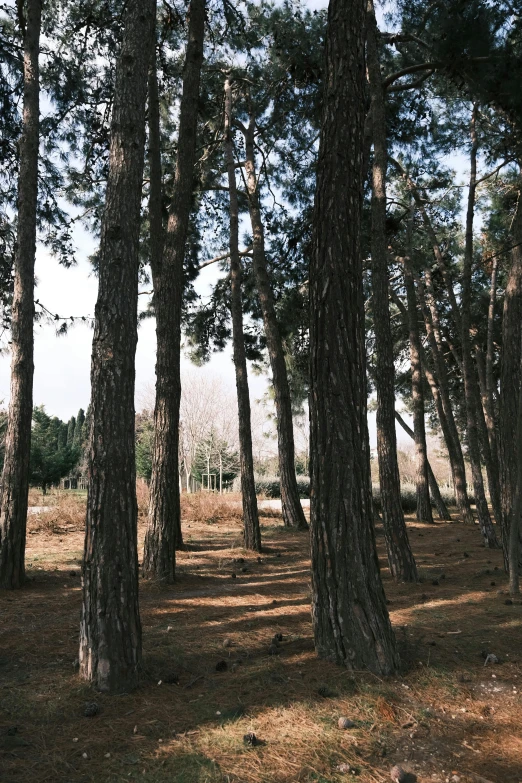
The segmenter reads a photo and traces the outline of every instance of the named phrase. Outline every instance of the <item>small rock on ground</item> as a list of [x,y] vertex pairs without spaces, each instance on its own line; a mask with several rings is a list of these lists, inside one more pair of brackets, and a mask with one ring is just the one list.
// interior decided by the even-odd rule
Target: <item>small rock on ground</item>
[[406,771],[401,767],[399,765],[395,765],[390,772],[390,777],[394,783],[416,783],[417,778],[414,774]]

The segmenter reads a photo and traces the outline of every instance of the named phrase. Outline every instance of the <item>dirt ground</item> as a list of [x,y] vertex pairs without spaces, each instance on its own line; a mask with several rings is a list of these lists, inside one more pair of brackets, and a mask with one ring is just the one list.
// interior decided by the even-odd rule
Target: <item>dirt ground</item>
[[[97,694],[79,679],[76,667],[81,593],[79,568],[84,536],[79,529],[30,530],[26,560],[31,581],[22,591],[0,594],[0,783],[100,783],[135,780],[145,783],[304,783],[390,781],[390,768],[397,763],[424,782],[479,783],[520,783],[522,779],[522,602],[509,602],[500,552],[484,550],[478,530],[456,522],[425,526],[409,520],[411,539],[422,578],[420,585],[396,585],[388,575],[381,530],[377,531],[383,578],[404,665],[401,676],[383,680],[364,672],[353,674],[315,657],[310,616],[308,534],[288,532],[276,515],[263,518],[264,551],[260,560],[241,549],[241,527],[238,518],[185,520],[186,551],[179,553],[177,584],[166,587],[141,581],[144,666],[142,686],[136,693],[113,697]],[[85,703],[95,701],[101,709],[96,717],[84,717]],[[283,634],[279,655],[268,654],[275,633]],[[260,742],[254,748],[244,743],[244,736],[253,731]],[[341,715],[354,723],[348,730],[337,728]],[[482,652],[495,654],[501,662],[486,664]]]

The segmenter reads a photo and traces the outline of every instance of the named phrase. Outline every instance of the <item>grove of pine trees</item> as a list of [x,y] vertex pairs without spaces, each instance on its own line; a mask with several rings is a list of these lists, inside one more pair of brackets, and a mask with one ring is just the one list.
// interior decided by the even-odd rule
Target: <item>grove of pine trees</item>
[[[454,518],[477,527],[477,539],[493,550],[501,547],[512,593],[518,592],[522,531],[522,15],[518,2],[396,0],[383,6],[371,0],[330,0],[327,9],[313,10],[301,0],[191,0],[187,3],[158,0],[21,0],[0,5],[0,270],[3,335],[12,360],[0,496],[0,587],[23,589],[29,484],[53,485],[85,459],[88,474],[79,659],[80,676],[104,692],[121,693],[136,687],[143,667],[138,575],[167,584],[176,580],[176,552],[184,547],[181,525],[183,426],[180,363],[182,349],[200,364],[231,344],[237,394],[238,450],[233,451],[213,428],[190,457],[192,476],[221,472],[221,482],[240,471],[245,548],[260,552],[263,548],[255,486],[248,362],[269,373],[275,414],[283,523],[294,536],[310,527],[313,631],[317,655],[356,671],[367,669],[379,676],[397,673],[400,663],[377,559],[367,417],[369,396],[375,395],[381,518],[390,572],[396,581],[415,584],[419,577],[401,501],[396,423],[408,431],[415,448],[416,518],[427,525]],[[75,264],[73,226],[81,222],[99,244],[91,262],[99,287],[94,320],[90,408],[65,424],[33,404],[34,326],[50,315],[35,294],[36,247],[45,244],[64,266]],[[154,317],[157,341],[154,412],[135,429],[135,358],[140,318]],[[310,414],[310,521],[306,521],[297,485],[293,414],[307,400]],[[427,430],[438,432],[449,463],[456,508],[448,511],[428,459]],[[136,458],[139,472],[150,481],[150,501],[143,555],[137,544]],[[198,273],[211,265],[215,272],[209,296],[197,292]],[[140,284],[152,289],[148,307],[141,309]],[[399,399],[412,414],[412,428],[400,417]]]

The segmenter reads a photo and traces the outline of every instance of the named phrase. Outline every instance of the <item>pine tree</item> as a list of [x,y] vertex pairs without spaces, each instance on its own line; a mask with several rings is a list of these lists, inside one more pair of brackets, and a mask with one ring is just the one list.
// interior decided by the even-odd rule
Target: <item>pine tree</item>
[[67,427],[67,445],[72,446],[74,442],[74,438],[76,429],[76,419],[73,415],[69,421]]
[[[357,670],[367,668],[381,675],[394,672],[399,662],[379,571],[373,528],[368,434],[366,416],[366,381],[364,347],[364,322],[360,233],[363,180],[362,173],[365,91],[364,52],[365,0],[331,0],[328,12],[325,89],[313,229],[314,233],[310,278],[311,354],[311,392],[310,399],[311,447],[312,609],[316,650],[320,656]],[[342,172],[338,160],[344,160]]]
[[78,412],[77,416],[75,420],[73,437],[72,441],[72,445],[80,452],[84,445],[84,435],[85,413],[81,407]]
[[137,310],[140,212],[144,158],[147,79],[156,9],[155,0],[129,0],[125,10],[123,40],[116,67],[108,178],[98,261],[99,281],[91,371],[91,425],[89,447],[89,479],[83,573],[83,598],[80,633],[80,674],[101,690],[115,692],[127,691],[137,685],[141,656],[141,629],[138,604],[137,514],[134,427],[134,367],[137,338]]
[[251,416],[243,321],[242,272],[239,250],[239,211],[233,141],[233,99],[231,82],[228,78],[225,83],[225,152],[227,169],[230,205],[230,255],[231,311],[233,335],[233,350],[238,406],[241,483],[245,548],[261,552],[261,538],[255,484],[252,447]]
[[11,367],[11,390],[0,498],[0,586],[8,588],[20,588],[25,580],[25,548],[28,493],[33,384],[34,275],[36,243],[39,143],[39,53],[42,6],[41,0],[29,0],[18,4],[19,22],[23,40],[23,124],[20,142],[20,163],[18,187],[18,229],[14,268],[14,288],[11,323],[12,362]]
[[402,508],[395,425],[395,396],[394,347],[390,321],[388,283],[388,259],[386,229],[386,183],[387,159],[386,114],[377,41],[377,28],[372,0],[368,0],[367,25],[367,51],[369,84],[371,97],[371,122],[373,142],[371,225],[372,308],[375,333],[376,354],[375,377],[377,392],[377,443],[383,524],[391,573],[398,580],[417,581],[417,570],[413,554],[410,547]]
[[193,192],[200,78],[202,64],[205,21],[205,0],[191,0],[189,11],[189,30],[180,111],[178,149],[172,197],[163,247],[152,265],[157,342],[155,425],[154,444],[148,528],[144,545],[143,570],[146,575],[169,582],[175,578],[175,549],[182,545],[178,475],[179,445],[179,416],[181,389],[180,368],[181,314],[183,288],[183,267]]

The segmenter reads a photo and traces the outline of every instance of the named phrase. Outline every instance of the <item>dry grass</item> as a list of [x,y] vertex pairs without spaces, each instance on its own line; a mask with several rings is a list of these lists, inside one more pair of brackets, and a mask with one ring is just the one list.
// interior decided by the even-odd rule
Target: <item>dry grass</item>
[[206,492],[201,492],[190,494],[181,494],[181,508],[182,520],[188,523],[205,524],[210,525],[233,520],[240,524],[242,519],[241,500],[240,495],[232,494],[222,495]]
[[85,520],[86,492],[77,492],[54,490],[44,496],[44,495],[31,488],[29,501],[29,505],[41,509],[36,513],[28,513],[28,533],[32,534],[41,531],[46,531],[57,534],[61,534],[84,529]]
[[[10,783],[113,783],[130,780],[161,783],[334,783],[355,780],[374,783],[389,780],[389,770],[396,762],[416,772],[421,782],[443,783],[456,773],[462,783],[519,783],[522,779],[522,715],[520,704],[522,605],[506,605],[500,552],[483,549],[477,529],[456,523],[425,526],[409,521],[411,540],[425,581],[418,585],[395,585],[385,565],[381,531],[377,532],[384,583],[405,669],[400,676],[383,680],[364,673],[352,674],[315,656],[311,637],[308,534],[291,533],[272,520],[263,521],[264,552],[260,562],[241,548],[241,529],[237,515],[208,524],[205,507],[194,508],[192,499],[184,514],[185,551],[178,554],[178,582],[168,587],[141,582],[144,659],[143,683],[137,693],[116,697],[97,694],[79,680],[72,664],[76,656],[81,591],[78,574],[83,538],[80,531],[57,536],[42,530],[29,537],[27,561],[33,579],[23,591],[0,595],[3,623],[0,631],[1,727],[18,726],[19,745],[4,732],[0,734],[0,780]],[[280,655],[268,656],[269,641],[276,632],[284,634]],[[103,710],[96,718],[83,718],[84,702],[96,700]],[[484,667],[481,650],[493,651],[502,661],[501,665]],[[252,730],[263,743],[256,748],[245,747],[242,736]],[[348,731],[338,730],[337,719],[343,714],[356,724]],[[225,659],[228,671],[216,672],[216,663]],[[180,678],[177,685],[165,684],[173,672]],[[353,773],[338,771],[339,764],[347,764]]]
[[145,519],[148,513],[149,497],[149,489],[147,484],[145,480],[138,478],[136,484],[136,489],[138,509],[138,514],[141,519]]

